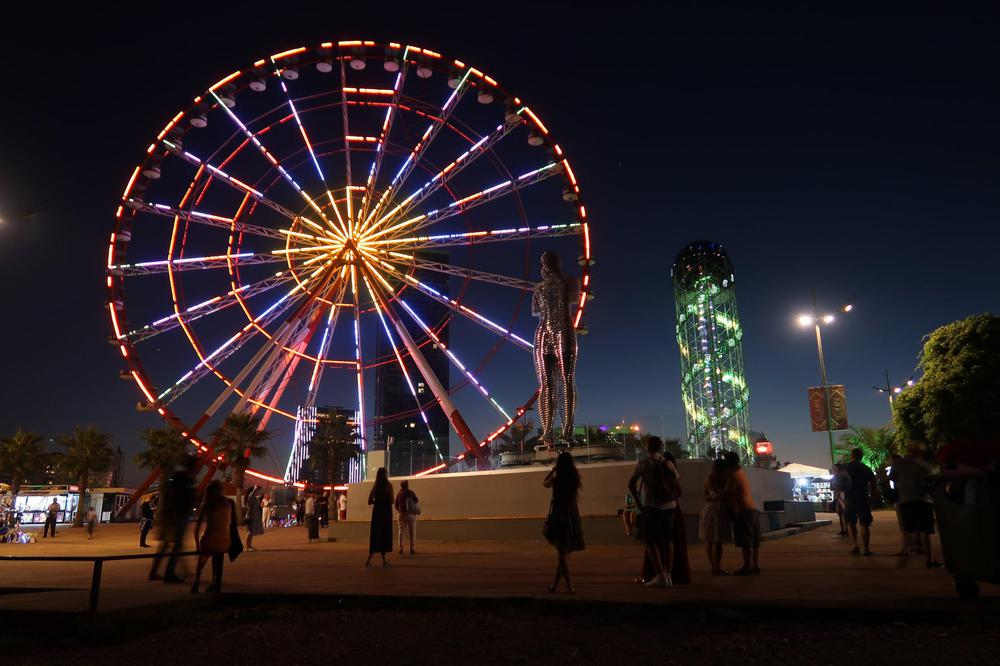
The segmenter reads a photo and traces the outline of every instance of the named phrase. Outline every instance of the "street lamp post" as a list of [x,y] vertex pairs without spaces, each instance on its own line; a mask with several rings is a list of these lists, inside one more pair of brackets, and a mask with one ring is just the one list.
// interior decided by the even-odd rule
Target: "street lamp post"
[[[832,324],[836,318],[830,314],[820,316],[817,304],[816,293],[812,290],[812,297],[813,311],[812,315],[800,315],[797,320],[801,326],[806,327],[810,325],[814,325],[822,387],[826,406],[828,438],[832,465],[836,465],[836,460],[833,436],[833,429],[835,422],[832,413],[830,396],[827,379],[825,360],[822,342],[821,324]],[[849,303],[841,308],[842,312],[850,312],[853,308],[853,304]]]
[[873,386],[874,389],[881,393],[887,394],[890,408],[890,416],[894,415],[894,397],[899,394],[905,389],[914,385],[914,379],[912,375],[903,386],[892,386],[890,382],[888,370],[885,370],[885,380],[886,382],[884,386]]

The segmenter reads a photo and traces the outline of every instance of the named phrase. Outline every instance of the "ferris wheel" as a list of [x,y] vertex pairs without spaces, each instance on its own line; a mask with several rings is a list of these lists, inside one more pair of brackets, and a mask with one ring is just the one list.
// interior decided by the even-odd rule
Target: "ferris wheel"
[[[280,434],[315,419],[315,406],[337,404],[354,411],[362,448],[370,448],[375,426],[400,418],[427,425],[430,410],[442,410],[465,452],[443,458],[424,472],[438,472],[458,460],[476,457],[532,405],[534,381],[511,382],[508,368],[521,366],[531,378],[531,318],[528,306],[541,250],[552,249],[580,265],[581,297],[574,305],[575,326],[584,332],[583,312],[590,293],[590,230],[577,179],[564,151],[533,109],[477,67],[413,45],[353,40],[292,49],[265,57],[217,81],[171,118],[150,144],[125,185],[107,252],[108,309],[115,343],[128,367],[120,373],[143,393],[138,409],[156,412],[205,450],[214,424],[233,411],[260,414],[262,426]],[[392,364],[401,373],[410,407],[376,415],[372,397],[377,371]],[[272,482],[293,481],[290,461],[282,478],[278,459],[275,474],[251,469],[248,474]],[[429,354],[444,354],[445,366],[428,362]],[[491,375],[502,387],[495,392],[486,386]]]

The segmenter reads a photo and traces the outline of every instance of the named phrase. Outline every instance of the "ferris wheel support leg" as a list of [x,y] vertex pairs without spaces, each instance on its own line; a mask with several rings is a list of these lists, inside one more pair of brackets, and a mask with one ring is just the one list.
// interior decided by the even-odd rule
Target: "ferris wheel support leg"
[[448,418],[456,433],[466,449],[477,461],[481,465],[488,464],[488,460],[484,455],[478,442],[451,399],[449,394],[443,387],[403,323],[386,303],[384,309],[394,326],[421,374]]
[[155,480],[161,475],[161,469],[154,469],[146,479],[133,493],[127,502],[119,509],[114,518],[117,521],[122,519],[136,502],[141,495],[145,493]]

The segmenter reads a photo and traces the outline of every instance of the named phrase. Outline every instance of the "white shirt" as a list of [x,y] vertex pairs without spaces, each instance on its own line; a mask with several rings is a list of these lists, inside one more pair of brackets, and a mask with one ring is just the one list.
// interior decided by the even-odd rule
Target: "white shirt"
[[305,515],[314,515],[315,511],[315,502],[314,498],[310,496],[310,497],[306,499],[305,504],[305,509],[304,511]]
[[347,499],[346,495],[341,495],[337,501],[337,505],[339,510],[344,511],[347,509]]

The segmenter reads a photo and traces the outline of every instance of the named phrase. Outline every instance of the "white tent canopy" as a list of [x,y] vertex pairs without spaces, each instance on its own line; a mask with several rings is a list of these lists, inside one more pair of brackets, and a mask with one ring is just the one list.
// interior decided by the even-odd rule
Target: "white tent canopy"
[[789,473],[792,478],[815,477],[820,477],[827,478],[831,476],[830,471],[824,468],[797,463],[792,463],[779,468],[777,471]]

